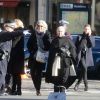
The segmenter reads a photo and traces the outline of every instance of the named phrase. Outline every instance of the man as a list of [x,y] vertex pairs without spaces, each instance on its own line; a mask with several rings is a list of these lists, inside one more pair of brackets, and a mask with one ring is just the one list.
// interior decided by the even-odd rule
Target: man
[[[10,41],[7,41],[0,43],[0,50],[2,51],[2,55],[0,61],[0,95],[5,95],[5,92],[4,94],[5,91],[4,92],[5,83],[5,77],[6,75],[8,62],[10,57],[10,53],[12,46],[12,40],[8,40]],[[3,24],[3,28],[2,32],[13,32],[14,28],[13,24],[15,23],[8,21],[7,21]]]
[[0,32],[0,51],[2,51],[0,55],[1,55],[0,58],[0,95],[5,95],[4,91],[5,92],[4,90],[5,84],[5,78],[7,71],[7,67],[10,56],[10,52],[12,47],[12,39],[18,36],[21,36],[22,35],[22,31],[14,31],[15,25],[14,20],[13,22],[11,21],[6,21],[3,26],[3,29],[2,30],[4,31]]

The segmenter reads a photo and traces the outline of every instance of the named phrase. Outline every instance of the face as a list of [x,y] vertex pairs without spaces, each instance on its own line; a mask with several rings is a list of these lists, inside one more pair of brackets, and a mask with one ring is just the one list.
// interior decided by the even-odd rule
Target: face
[[57,28],[57,35],[58,37],[62,37],[65,36],[65,28],[62,26],[61,26]]
[[36,25],[36,29],[40,34],[40,32],[44,32],[45,29],[42,23],[40,23]]
[[15,30],[13,28],[9,26],[5,26],[5,30],[9,32],[11,32]]
[[92,32],[91,29],[91,27],[90,26],[86,26],[84,29],[85,34],[88,34],[90,36]]

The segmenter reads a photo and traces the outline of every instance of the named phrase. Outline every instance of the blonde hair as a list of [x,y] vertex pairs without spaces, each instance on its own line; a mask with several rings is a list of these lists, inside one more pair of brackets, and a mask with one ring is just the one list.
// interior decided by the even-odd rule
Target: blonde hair
[[44,33],[47,29],[48,31],[48,26],[46,22],[43,20],[38,20],[36,24],[35,28],[37,31],[37,26],[40,24],[42,24],[44,28]]
[[24,26],[23,22],[19,19],[15,19],[15,21],[17,28],[19,27],[24,28]]
[[91,29],[91,25],[90,24],[86,24],[85,23],[84,28],[86,27],[90,27]]

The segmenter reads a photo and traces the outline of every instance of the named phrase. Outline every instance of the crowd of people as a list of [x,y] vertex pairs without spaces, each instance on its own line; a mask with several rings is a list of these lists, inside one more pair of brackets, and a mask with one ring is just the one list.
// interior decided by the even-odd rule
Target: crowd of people
[[[93,41],[91,26],[88,24],[85,25],[83,30],[83,34],[79,35],[76,41],[74,45],[74,43],[70,33],[67,30],[69,22],[62,20],[59,21],[58,24],[56,31],[56,35],[57,36],[53,37],[50,35],[54,34],[49,32],[47,23],[43,20],[38,20],[35,25],[35,26],[34,30],[32,26],[28,28],[31,34],[29,39],[27,43],[27,47],[29,51],[30,54],[28,62],[28,65],[30,69],[30,72],[33,83],[36,90],[36,95],[39,96],[41,95],[41,87],[42,75],[42,71],[46,66],[45,82],[54,84],[54,92],[65,92],[65,89],[69,87],[74,82],[77,77],[78,81],[75,85],[74,90],[77,91],[82,80],[83,79],[84,80],[84,84],[85,86],[84,91],[88,91],[87,71],[87,67],[94,64],[93,62],[92,51],[91,49],[93,46],[92,40]],[[22,86],[21,76],[24,72],[24,32],[25,30],[23,22],[19,19],[13,19],[15,20],[11,20],[5,21],[5,22],[2,26],[0,34],[0,95],[10,94],[11,95],[22,95],[21,84]],[[77,68],[81,69],[80,74],[79,72],[77,76]],[[70,71],[73,64],[73,76]],[[59,66],[58,64],[57,66],[58,62],[59,60]],[[70,81],[73,80],[74,78],[74,81]],[[89,59],[89,60],[86,59],[90,58]]]

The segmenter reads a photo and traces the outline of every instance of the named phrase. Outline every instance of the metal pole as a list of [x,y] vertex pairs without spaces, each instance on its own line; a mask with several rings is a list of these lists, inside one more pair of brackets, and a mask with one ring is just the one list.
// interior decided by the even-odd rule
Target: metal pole
[[92,0],[92,3],[91,10],[92,8],[91,13],[91,25],[93,31],[94,29],[94,25],[95,13],[95,1],[97,0]]

